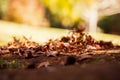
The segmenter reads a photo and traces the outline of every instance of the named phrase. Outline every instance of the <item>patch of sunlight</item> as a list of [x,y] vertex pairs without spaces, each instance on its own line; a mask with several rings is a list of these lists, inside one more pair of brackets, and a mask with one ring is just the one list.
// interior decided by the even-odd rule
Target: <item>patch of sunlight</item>
[[112,41],[111,42],[117,45],[120,45],[120,36],[118,35],[109,34],[101,33],[95,33],[97,34],[91,33],[92,36],[97,40]]
[[20,24],[12,23],[13,22],[0,21],[0,44],[9,42],[10,41],[11,41],[13,36],[20,37],[24,36],[28,38],[30,38],[34,41],[43,43],[44,42],[48,41],[48,39],[52,39],[57,38],[59,37],[67,34],[67,31],[62,29],[52,28],[37,27],[31,26],[33,27],[29,26]]

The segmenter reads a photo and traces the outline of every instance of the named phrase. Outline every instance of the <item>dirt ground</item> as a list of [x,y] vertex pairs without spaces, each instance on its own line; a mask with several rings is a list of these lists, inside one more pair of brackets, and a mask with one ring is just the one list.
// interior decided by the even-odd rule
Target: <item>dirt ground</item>
[[0,74],[0,80],[79,80],[77,79],[86,80],[119,80],[120,78],[120,53],[111,53],[109,54],[93,54],[95,55],[89,54],[85,54],[77,57],[75,56],[64,56],[60,55],[56,57],[51,57],[53,56],[48,57],[42,54],[39,57],[27,59],[18,58],[4,59],[2,60],[12,60],[21,61],[19,62],[23,65],[21,66],[19,66],[10,68],[6,67],[6,69],[4,64],[4,67],[1,67]]

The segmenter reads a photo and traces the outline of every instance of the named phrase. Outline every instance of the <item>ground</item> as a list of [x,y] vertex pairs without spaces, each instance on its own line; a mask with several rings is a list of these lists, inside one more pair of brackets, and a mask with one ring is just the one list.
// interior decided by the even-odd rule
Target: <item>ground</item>
[[[26,68],[22,69],[24,68],[7,69],[1,69],[0,72],[0,80],[69,80],[67,79],[72,80],[80,79],[83,80],[119,80],[120,78],[119,76],[120,72],[120,53],[115,53],[110,54],[102,54],[90,55],[92,56],[88,58],[78,59],[80,58],[76,59],[77,58],[72,56],[68,56],[50,57],[46,57],[42,55],[36,58],[28,59],[20,59],[18,60],[22,60],[23,63],[27,63],[28,64]],[[37,65],[38,63],[39,67],[35,65]],[[46,67],[44,67],[45,65],[46,63]],[[40,63],[41,65],[40,67]]]

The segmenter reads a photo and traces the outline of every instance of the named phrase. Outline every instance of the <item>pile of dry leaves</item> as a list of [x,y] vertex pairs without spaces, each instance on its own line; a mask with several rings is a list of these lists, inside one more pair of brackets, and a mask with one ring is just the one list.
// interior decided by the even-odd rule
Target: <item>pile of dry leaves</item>
[[41,45],[38,43],[32,41],[24,37],[24,39],[22,40],[14,38],[13,38],[14,40],[13,41],[8,43],[9,44],[5,46],[1,46],[0,49],[0,55],[10,54],[11,55],[16,55],[21,56],[26,58],[30,58],[35,57],[40,55],[38,54],[44,54],[48,56],[66,55],[78,55],[83,53],[88,52],[95,50],[100,50],[116,48],[117,47],[113,45],[112,42],[97,41],[93,38],[92,37],[92,36],[85,33],[79,30],[75,30],[71,31],[68,35],[63,37],[59,39],[53,40],[52,39],[47,42],[43,45]]

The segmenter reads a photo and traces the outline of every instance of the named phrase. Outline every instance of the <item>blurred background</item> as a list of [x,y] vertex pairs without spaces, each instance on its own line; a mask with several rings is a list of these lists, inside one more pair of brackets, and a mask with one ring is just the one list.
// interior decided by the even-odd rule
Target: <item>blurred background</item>
[[[120,35],[120,13],[119,15],[120,7],[120,1],[118,0],[0,0],[0,24],[1,32],[6,25],[6,27],[6,28],[10,27],[8,22],[10,22],[20,24],[24,24],[31,27],[44,27],[51,28],[51,27],[63,29],[72,29],[76,27],[82,27],[80,26],[91,27],[91,26],[96,27],[93,31],[97,32],[108,33],[113,34]],[[91,24],[90,26],[88,25]],[[2,24],[6,24],[4,25]],[[11,27],[10,29],[12,29]]]

